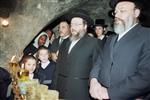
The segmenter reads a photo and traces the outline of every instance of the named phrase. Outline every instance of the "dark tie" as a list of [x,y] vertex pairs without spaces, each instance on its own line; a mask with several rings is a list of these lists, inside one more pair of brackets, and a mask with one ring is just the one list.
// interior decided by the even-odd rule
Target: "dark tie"
[[115,46],[118,41],[118,36],[120,35],[117,35],[113,38],[115,38],[114,45],[112,46]]
[[62,38],[60,38],[59,45],[61,45],[64,39]]
[[117,42],[119,41],[117,41],[118,39],[118,35],[115,35],[114,38],[113,44],[112,45],[111,54],[112,62],[113,60],[115,51]]

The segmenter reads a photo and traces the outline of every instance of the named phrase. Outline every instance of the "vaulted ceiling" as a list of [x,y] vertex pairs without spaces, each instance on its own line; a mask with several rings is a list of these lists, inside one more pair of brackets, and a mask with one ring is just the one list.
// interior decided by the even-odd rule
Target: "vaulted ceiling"
[[17,0],[0,0],[0,17],[4,17],[4,18],[9,16],[9,13],[13,12],[17,4]]

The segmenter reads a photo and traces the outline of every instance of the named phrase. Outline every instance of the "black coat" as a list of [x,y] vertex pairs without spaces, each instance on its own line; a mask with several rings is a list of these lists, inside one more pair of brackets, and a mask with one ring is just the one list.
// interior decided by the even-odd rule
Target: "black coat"
[[[59,37],[55,39],[54,40],[52,43],[51,50],[49,51],[53,52],[57,52],[59,49],[62,43],[61,44],[59,43],[60,37]],[[63,42],[69,39],[70,38],[67,38],[63,40]]]
[[150,92],[150,30],[149,28],[145,28],[140,25],[137,25],[133,28],[127,33],[117,42],[116,41],[117,37],[115,36],[109,37],[106,42],[103,51],[103,56],[99,57],[94,67],[91,72],[91,77],[93,77],[97,78],[102,85],[108,88],[108,90],[109,96],[111,100],[133,100],[138,97],[149,92]]
[[55,39],[54,39],[52,43],[51,50],[49,51],[53,52],[57,52],[59,50],[60,44],[59,46],[59,41],[60,37],[59,37]]
[[94,62],[97,58],[97,56],[100,50],[97,39],[91,37],[87,35],[86,35],[78,41],[72,49],[68,55],[68,51],[70,44],[70,40],[63,42],[63,43],[60,48],[59,52],[58,61],[56,67],[57,68],[56,71],[58,76],[56,80],[57,80],[57,88],[60,94],[60,98],[70,100],[90,100],[89,90],[88,85],[89,74]]
[[101,41],[101,39],[98,39],[98,43],[101,49],[102,48],[103,49],[105,43],[107,38],[105,35],[104,37]]
[[9,73],[4,69],[0,67],[0,100],[6,100],[6,97],[8,86],[11,82],[11,78]]

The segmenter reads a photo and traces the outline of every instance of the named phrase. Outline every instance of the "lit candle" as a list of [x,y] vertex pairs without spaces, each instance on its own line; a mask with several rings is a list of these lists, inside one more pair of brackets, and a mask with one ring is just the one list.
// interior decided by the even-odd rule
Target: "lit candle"
[[9,63],[10,67],[14,68],[17,67],[16,55],[14,55],[11,59],[11,61]]
[[19,71],[18,77],[20,80],[21,81],[27,81],[29,78],[29,72],[26,68],[25,70],[25,67],[23,63],[21,66],[21,69]]
[[13,62],[16,56],[15,54],[11,59],[10,63],[11,62]]
[[18,70],[17,65],[18,67],[18,64],[16,60],[16,55],[14,55],[11,59],[9,63],[10,74],[11,72],[12,76],[16,76]]

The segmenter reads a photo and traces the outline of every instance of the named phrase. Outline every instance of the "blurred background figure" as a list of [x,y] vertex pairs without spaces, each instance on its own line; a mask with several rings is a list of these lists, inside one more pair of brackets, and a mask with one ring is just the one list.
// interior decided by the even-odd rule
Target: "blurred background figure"
[[95,31],[93,27],[87,27],[87,32],[89,36],[97,38],[95,37],[97,37],[95,33]]
[[106,36],[106,29],[107,25],[105,24],[105,20],[103,19],[96,19],[94,25],[95,32],[96,34],[96,38],[100,39],[99,40],[99,43],[101,47],[103,47],[105,43],[107,37]]
[[50,43],[48,34],[45,32],[40,33],[37,37],[36,39],[35,37],[34,43],[29,44],[24,50],[24,52],[23,50],[24,55],[29,55],[27,54],[34,55],[37,51],[37,49],[41,46],[43,46],[48,47],[49,51],[51,47],[51,43]]
[[51,51],[52,59],[52,60],[56,62],[59,50],[59,48],[63,41],[69,38],[70,34],[70,24],[69,26],[70,23],[66,20],[62,20],[59,25],[58,32],[59,30],[59,37],[55,39],[54,40],[52,43]]
[[52,43],[55,38],[54,36],[54,32],[53,31],[48,29],[48,30],[45,31],[47,34],[49,38],[50,43]]

